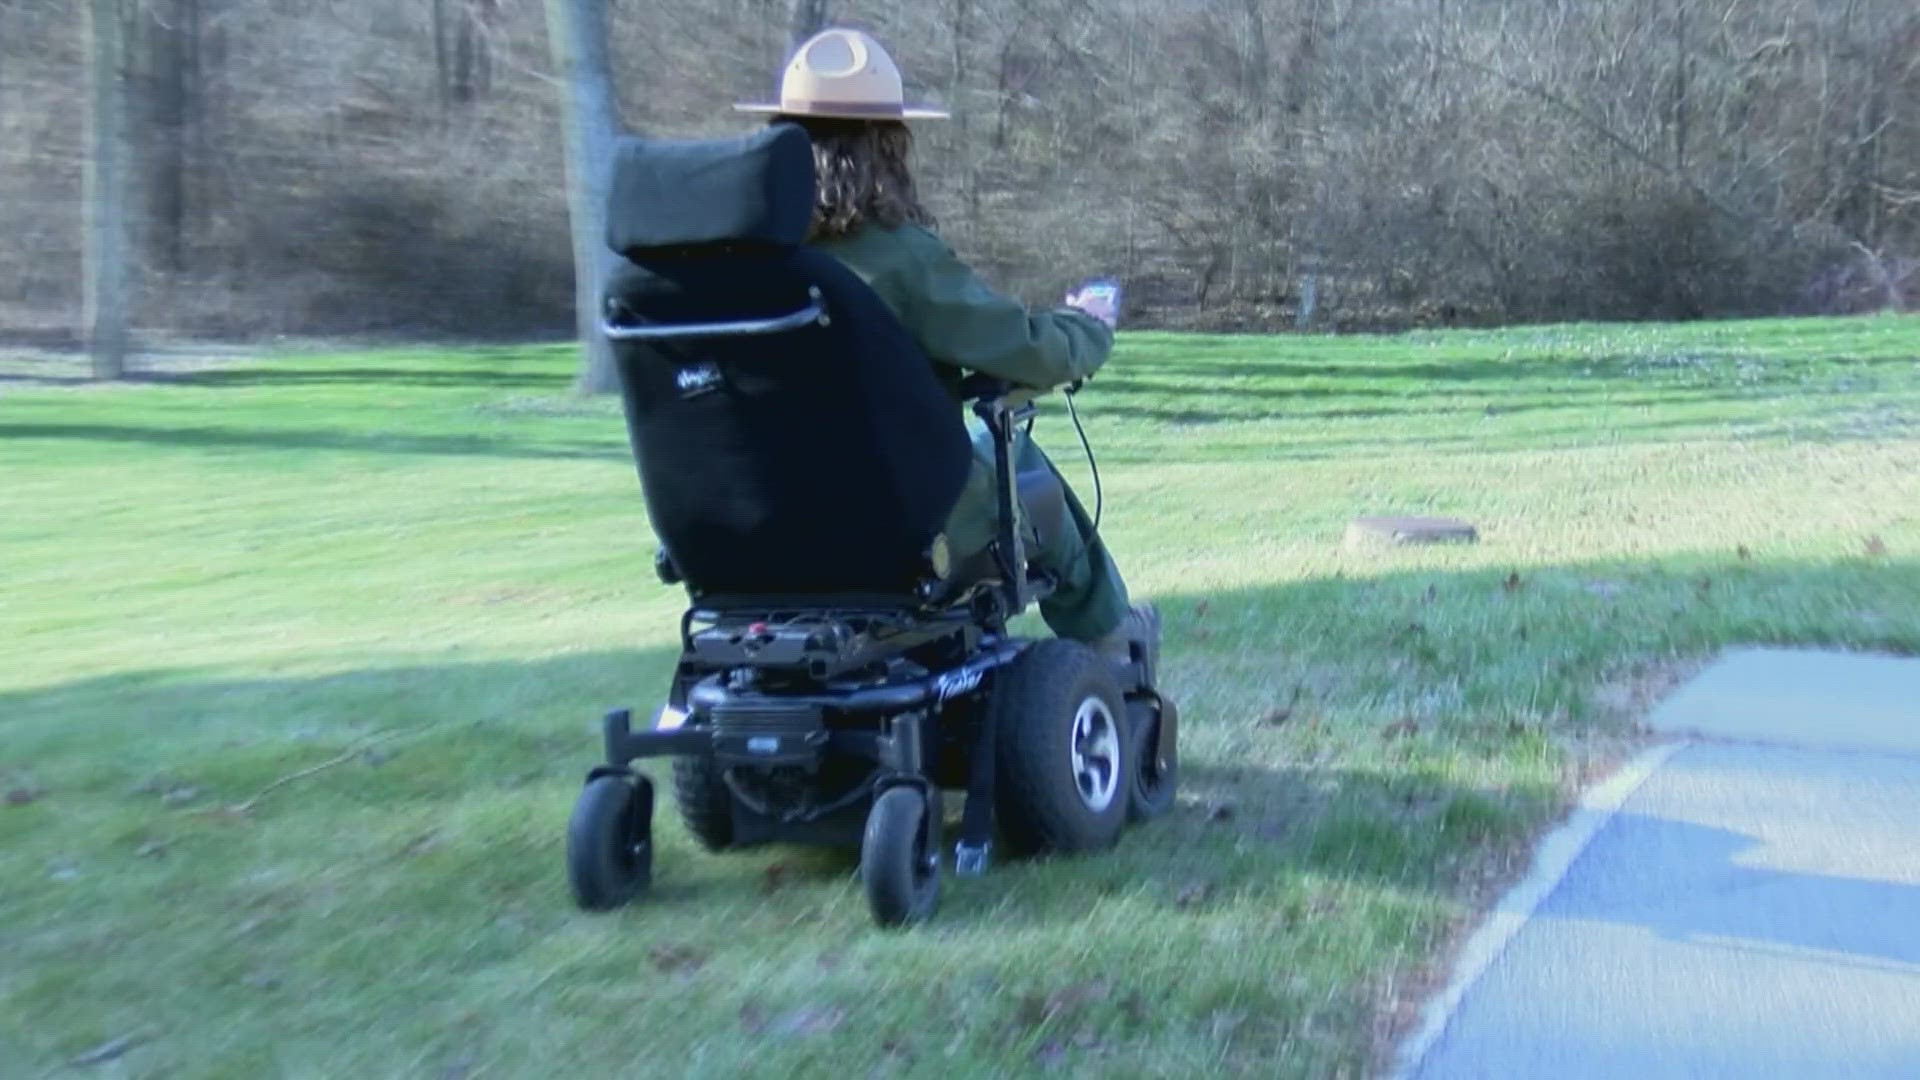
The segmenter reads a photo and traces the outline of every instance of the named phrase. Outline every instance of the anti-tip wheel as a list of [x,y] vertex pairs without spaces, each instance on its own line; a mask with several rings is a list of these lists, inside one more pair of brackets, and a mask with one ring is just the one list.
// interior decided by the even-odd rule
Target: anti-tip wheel
[[601,775],[589,781],[576,802],[568,830],[567,863],[569,879],[576,903],[586,911],[603,911],[621,907],[643,894],[650,885],[652,858],[651,824],[654,796],[652,784],[642,775]]
[[880,926],[895,927],[926,921],[937,908],[939,892],[938,852],[928,849],[923,823],[927,809],[924,795],[912,787],[894,787],[882,793],[868,814],[861,852],[860,873],[874,919]]

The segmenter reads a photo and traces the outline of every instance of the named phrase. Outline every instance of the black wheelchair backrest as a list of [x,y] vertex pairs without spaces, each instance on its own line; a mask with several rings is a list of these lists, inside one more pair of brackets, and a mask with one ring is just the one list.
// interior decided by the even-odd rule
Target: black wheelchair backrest
[[706,596],[911,593],[925,556],[964,487],[972,451],[959,409],[912,338],[872,290],[841,263],[805,246],[816,191],[811,146],[804,130],[785,123],[739,139],[687,142],[629,139],[616,151],[606,241],[622,257],[603,295],[605,326],[620,378],[629,434],[653,528],[689,587]]

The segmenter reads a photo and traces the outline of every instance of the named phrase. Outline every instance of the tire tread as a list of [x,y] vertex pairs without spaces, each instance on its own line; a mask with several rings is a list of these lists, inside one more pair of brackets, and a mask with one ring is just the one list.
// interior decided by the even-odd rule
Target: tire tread
[[[992,706],[998,751],[997,814],[1004,843],[1016,855],[1087,852],[1111,846],[1126,823],[1131,783],[1132,740],[1126,737],[1127,715],[1121,693],[1103,659],[1086,646],[1063,639],[1048,639],[1036,643],[996,675]],[[1081,800],[1067,764],[1074,711],[1090,692],[1102,695],[1121,730],[1120,790],[1106,813],[1095,816]]]
[[717,852],[730,847],[734,840],[733,797],[718,769],[711,762],[690,758],[678,758],[673,761],[671,776],[675,804],[685,826],[705,850]]
[[860,875],[876,923],[893,928],[929,919],[937,905],[939,889],[937,872],[923,886],[915,881],[915,859],[923,819],[927,809],[923,795],[910,787],[898,787],[883,792],[870,811],[862,841]]

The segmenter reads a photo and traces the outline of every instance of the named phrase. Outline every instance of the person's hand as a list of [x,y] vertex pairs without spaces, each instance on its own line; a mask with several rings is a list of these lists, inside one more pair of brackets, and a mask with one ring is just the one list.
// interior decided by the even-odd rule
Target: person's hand
[[1066,306],[1082,311],[1097,319],[1112,329],[1117,329],[1118,312],[1118,288],[1111,282],[1088,282],[1068,294],[1065,299]]

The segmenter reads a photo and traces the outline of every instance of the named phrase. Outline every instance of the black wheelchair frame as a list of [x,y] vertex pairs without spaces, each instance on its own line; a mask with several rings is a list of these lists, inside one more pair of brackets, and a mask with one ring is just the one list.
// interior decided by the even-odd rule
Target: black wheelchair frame
[[[585,909],[606,909],[626,903],[648,887],[651,878],[653,785],[632,763],[663,756],[725,786],[706,795],[725,804],[724,820],[708,825],[730,848],[772,842],[862,846],[862,866],[876,920],[886,926],[914,922],[931,915],[943,848],[943,791],[966,792],[953,864],[957,873],[976,876],[988,870],[995,829],[997,735],[990,703],[998,673],[1027,653],[1036,640],[1011,637],[1007,624],[1051,593],[1053,582],[1030,569],[1017,514],[1016,438],[1038,411],[1032,401],[1010,404],[1008,384],[975,374],[960,389],[993,438],[998,524],[989,550],[993,571],[973,582],[956,582],[941,540],[926,557],[926,571],[914,596],[701,597],[694,589],[680,628],[681,651],[668,699],[649,730],[636,730],[632,709],[617,709],[604,716],[604,761],[590,772],[569,832],[569,868],[576,898]],[[1177,768],[1177,709],[1156,690],[1153,659],[1138,652],[1111,673],[1125,703],[1126,759],[1136,766],[1124,783],[1131,821],[1154,816],[1171,804]],[[780,318],[705,324],[636,324],[612,304],[602,327],[609,340],[669,340],[776,335],[829,321],[816,289],[809,307]],[[911,850],[910,867],[868,867],[889,842],[880,810],[897,788],[916,792],[921,806],[912,842],[893,841],[893,849]],[[654,563],[663,583],[684,584],[663,547]]]

